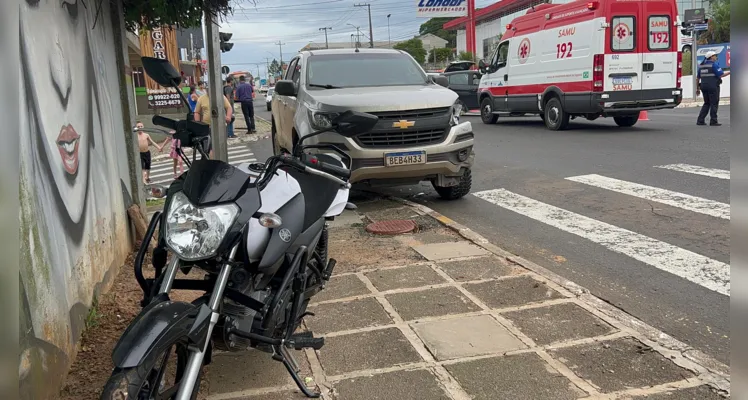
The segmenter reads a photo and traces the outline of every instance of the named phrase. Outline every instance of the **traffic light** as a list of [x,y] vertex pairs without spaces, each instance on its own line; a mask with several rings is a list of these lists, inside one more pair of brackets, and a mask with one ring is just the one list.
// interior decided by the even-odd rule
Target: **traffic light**
[[231,33],[219,32],[220,46],[221,53],[222,52],[226,52],[230,51],[233,47],[234,44],[228,42],[231,38],[234,35]]

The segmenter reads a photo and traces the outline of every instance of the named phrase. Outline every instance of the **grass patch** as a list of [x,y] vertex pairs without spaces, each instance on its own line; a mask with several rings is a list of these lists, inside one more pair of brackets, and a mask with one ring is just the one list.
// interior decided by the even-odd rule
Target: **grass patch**
[[148,207],[157,206],[163,206],[165,202],[166,198],[160,198],[158,199],[148,199],[146,200],[146,204]]
[[98,321],[101,316],[98,310],[98,300],[95,296],[92,300],[92,303],[85,320],[85,325],[86,329],[88,329],[98,325]]

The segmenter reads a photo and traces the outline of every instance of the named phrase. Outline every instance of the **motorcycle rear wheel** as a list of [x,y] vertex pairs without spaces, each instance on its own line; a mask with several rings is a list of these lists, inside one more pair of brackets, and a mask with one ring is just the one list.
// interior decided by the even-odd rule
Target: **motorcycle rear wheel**
[[[115,368],[105,386],[101,395],[100,400],[166,400],[175,399],[189,356],[189,352],[186,345],[186,338],[180,338],[170,344],[167,351],[155,357],[136,367],[120,369]],[[164,375],[159,373],[162,371],[167,372],[168,362],[175,354],[177,359],[174,385],[165,390],[161,390],[168,384],[164,382]],[[190,399],[195,400],[198,394],[202,373],[201,368]],[[154,393],[152,389],[158,383],[159,389]]]

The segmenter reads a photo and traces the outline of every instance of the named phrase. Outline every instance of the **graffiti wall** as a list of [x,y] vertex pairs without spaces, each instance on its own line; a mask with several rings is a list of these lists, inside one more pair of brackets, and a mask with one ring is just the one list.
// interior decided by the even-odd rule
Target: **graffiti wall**
[[20,88],[21,109],[19,198],[21,205],[20,218],[20,352],[19,381],[22,398],[44,399],[57,389],[71,362],[94,295],[104,289],[125,258],[131,246],[125,208],[130,204],[129,174],[115,51],[121,51],[122,43],[114,43],[109,1],[96,2],[77,0],[21,0],[19,9],[21,77]]

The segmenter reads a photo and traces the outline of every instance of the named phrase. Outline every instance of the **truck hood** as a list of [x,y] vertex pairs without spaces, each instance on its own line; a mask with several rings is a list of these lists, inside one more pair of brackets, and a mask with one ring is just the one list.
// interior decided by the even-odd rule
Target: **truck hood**
[[459,96],[454,91],[437,85],[427,86],[400,86],[378,87],[333,89],[327,89],[308,91],[310,95],[308,101],[310,108],[325,111],[341,111],[350,110],[362,112],[375,112],[435,108],[452,106]]

